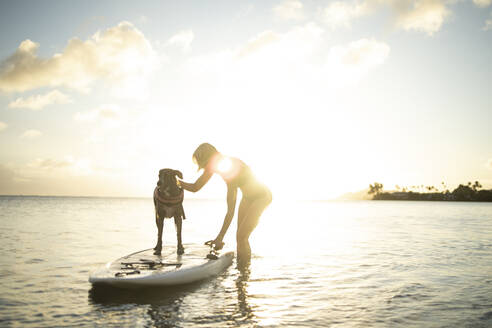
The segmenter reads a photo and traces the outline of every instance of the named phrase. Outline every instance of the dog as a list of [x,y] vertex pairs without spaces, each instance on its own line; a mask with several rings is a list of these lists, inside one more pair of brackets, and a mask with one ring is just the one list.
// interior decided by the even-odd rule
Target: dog
[[181,234],[182,230],[182,220],[186,219],[183,206],[182,204],[184,193],[183,189],[178,186],[176,177],[183,178],[181,171],[170,169],[161,169],[159,172],[159,179],[155,188],[153,198],[154,202],[156,222],[158,233],[157,243],[154,249],[154,255],[160,255],[162,250],[162,237],[164,221],[165,218],[174,218],[177,236],[177,254],[180,255],[184,254],[184,248],[182,244],[182,238]]

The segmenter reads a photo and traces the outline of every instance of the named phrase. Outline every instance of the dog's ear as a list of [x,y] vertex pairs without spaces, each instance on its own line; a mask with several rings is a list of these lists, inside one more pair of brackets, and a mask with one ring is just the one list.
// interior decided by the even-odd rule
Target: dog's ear
[[174,174],[176,175],[181,179],[183,179],[183,175],[182,172],[181,172],[178,170],[174,170]]
[[160,171],[159,169],[158,177],[157,186],[159,187],[161,185],[161,181],[164,171],[162,168]]

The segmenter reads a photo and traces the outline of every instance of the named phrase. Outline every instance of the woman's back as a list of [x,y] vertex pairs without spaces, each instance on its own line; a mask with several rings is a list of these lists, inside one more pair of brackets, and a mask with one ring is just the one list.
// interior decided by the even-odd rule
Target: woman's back
[[265,190],[265,186],[258,182],[251,170],[250,167],[238,158],[224,157],[218,159],[214,167],[214,171],[220,175],[229,186],[240,189],[244,197],[249,198],[263,194]]

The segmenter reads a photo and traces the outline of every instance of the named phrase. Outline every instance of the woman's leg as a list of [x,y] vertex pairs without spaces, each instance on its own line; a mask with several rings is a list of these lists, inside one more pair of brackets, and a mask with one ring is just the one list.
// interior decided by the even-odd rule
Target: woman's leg
[[[238,216],[236,236],[237,252],[237,256],[238,262],[239,264],[239,258],[240,258],[242,254],[240,253],[248,253],[249,243],[246,246],[244,240],[240,237],[242,237],[242,232],[240,235],[240,228],[242,227],[251,206],[253,202],[250,201],[244,198],[243,198],[240,203],[238,211]],[[250,254],[250,250],[249,248],[249,252]]]
[[248,263],[251,257],[251,250],[249,242],[249,236],[259,223],[259,219],[265,208],[270,204],[272,199],[270,192],[266,196],[252,201],[242,199],[238,212],[238,227],[236,236],[237,244],[237,253],[238,263],[240,266],[245,265]]

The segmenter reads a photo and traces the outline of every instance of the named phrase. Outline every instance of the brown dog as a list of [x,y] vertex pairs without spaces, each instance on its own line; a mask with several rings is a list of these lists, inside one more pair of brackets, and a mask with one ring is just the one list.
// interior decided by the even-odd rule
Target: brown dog
[[184,249],[182,243],[181,233],[182,229],[182,220],[186,218],[182,204],[184,193],[182,189],[177,184],[176,176],[183,178],[181,171],[169,169],[161,169],[159,172],[159,179],[156,187],[154,191],[154,202],[156,217],[156,223],[158,230],[158,236],[157,243],[154,249],[154,255],[161,255],[162,245],[162,238],[164,219],[173,217],[175,223],[177,235],[177,254],[180,255],[184,253]]

